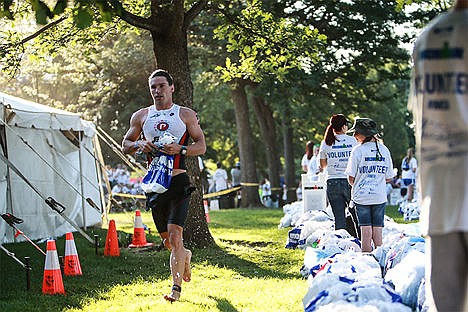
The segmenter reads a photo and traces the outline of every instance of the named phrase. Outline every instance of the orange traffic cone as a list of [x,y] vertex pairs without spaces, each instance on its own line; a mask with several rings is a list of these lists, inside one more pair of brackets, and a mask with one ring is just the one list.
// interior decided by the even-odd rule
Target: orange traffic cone
[[205,215],[207,224],[208,223],[210,222],[209,209],[208,200],[203,200]]
[[66,232],[66,238],[64,266],[64,274],[68,276],[75,275],[82,275],[82,271],[79,259],[72,232]]
[[45,294],[65,294],[61,271],[57,252],[56,247],[55,240],[47,240],[47,249],[44,270],[42,292]]
[[105,256],[120,256],[120,250],[118,245],[117,230],[116,232],[115,220],[110,220],[109,223],[108,233],[107,233],[105,246],[104,253]]
[[146,241],[146,236],[144,230],[143,224],[142,222],[140,210],[136,210],[136,212],[134,224],[134,233],[133,237],[132,242],[129,246],[131,248],[145,247],[154,245],[155,244]]

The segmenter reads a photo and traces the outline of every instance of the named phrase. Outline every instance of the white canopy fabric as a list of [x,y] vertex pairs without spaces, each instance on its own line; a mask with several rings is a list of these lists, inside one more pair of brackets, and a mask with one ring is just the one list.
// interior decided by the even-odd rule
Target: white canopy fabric
[[18,127],[26,128],[47,129],[64,130],[85,131],[87,136],[93,136],[95,131],[92,123],[82,120],[79,114],[73,113],[43,105],[16,97],[0,92],[0,115],[5,117],[9,125],[14,125]]
[[[98,181],[99,168],[95,160],[93,141],[95,130],[93,123],[82,120],[79,115],[18,98],[0,92],[0,120],[1,152],[19,170],[43,197],[52,197],[66,208],[63,213],[77,225],[81,227],[98,224],[102,222],[101,212],[103,212]],[[41,239],[60,236],[70,231],[77,231],[67,221],[49,207],[41,197],[19,176],[2,161],[0,161],[0,214],[10,213],[25,221],[16,226],[31,239]],[[15,231],[4,220],[0,218],[0,243],[6,243],[25,240],[22,236],[14,237]],[[101,211],[96,210],[85,201],[89,198],[100,207]],[[75,145],[67,136],[75,140]]]

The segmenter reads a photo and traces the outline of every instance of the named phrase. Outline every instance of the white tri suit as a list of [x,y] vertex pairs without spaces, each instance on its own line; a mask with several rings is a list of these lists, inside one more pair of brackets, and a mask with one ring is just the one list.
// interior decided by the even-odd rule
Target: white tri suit
[[[195,188],[191,187],[189,177],[185,172],[172,177],[169,189],[163,193],[147,193],[147,209],[151,208],[154,222],[159,233],[167,232],[167,224],[176,224],[183,228],[188,211],[190,195]],[[180,106],[174,103],[169,109],[163,110],[157,110],[153,104],[148,109],[148,113],[142,129],[145,140],[155,143],[162,136],[167,132],[176,138],[175,142],[181,145],[187,145],[189,138],[185,124],[180,117]],[[180,154],[174,155],[174,162],[173,169],[186,169],[185,156]]]

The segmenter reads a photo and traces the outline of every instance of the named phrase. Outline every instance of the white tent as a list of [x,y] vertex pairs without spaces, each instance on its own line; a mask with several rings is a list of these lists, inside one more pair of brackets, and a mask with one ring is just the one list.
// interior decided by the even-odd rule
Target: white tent
[[[101,223],[103,212],[99,182],[100,167],[97,162],[98,157],[94,147],[95,128],[93,123],[82,120],[79,115],[21,99],[0,92],[0,153],[8,159],[32,185],[34,189],[29,185],[7,165],[5,161],[0,160],[0,214],[9,213],[25,221],[15,226],[31,239],[41,239],[63,235],[76,229],[59,214],[46,204],[44,198],[51,197],[66,208],[62,213],[81,228]],[[23,236],[14,237],[15,230],[0,218],[0,244],[24,240]],[[85,199],[90,198],[100,209],[93,208]]]

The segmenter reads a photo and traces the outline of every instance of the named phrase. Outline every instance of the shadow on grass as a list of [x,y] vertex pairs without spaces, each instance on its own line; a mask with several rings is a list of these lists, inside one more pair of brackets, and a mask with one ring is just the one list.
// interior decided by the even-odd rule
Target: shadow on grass
[[216,298],[218,297],[209,296],[209,298],[216,301],[218,310],[222,312],[238,312],[238,311],[227,299],[223,298]]
[[[91,300],[109,300],[109,290],[118,285],[130,285],[136,281],[157,282],[170,280],[169,254],[167,250],[162,251],[137,249],[128,250],[129,238],[126,233],[118,232],[121,253],[120,257],[104,257],[103,252],[107,233],[105,229],[95,229],[87,230],[88,235],[98,235],[100,243],[98,255],[95,254],[95,248],[84,238],[75,232],[74,238],[83,272],[83,276],[62,276],[66,295],[42,295],[42,282],[45,257],[30,244],[26,242],[3,245],[9,250],[14,253],[16,257],[22,260],[26,256],[31,257],[31,289],[26,291],[26,276],[25,269],[5,253],[0,250],[0,311],[60,311],[71,308],[80,309]],[[227,240],[228,248],[215,245],[209,248],[194,250],[193,263],[207,263],[211,265],[230,269],[247,278],[268,277],[284,279],[297,278],[297,274],[289,274],[281,271],[260,266],[253,261],[244,259],[230,251],[228,246],[248,248],[252,248],[252,252],[256,252],[254,259],[259,263],[272,264],[270,268],[281,267],[280,260],[274,255],[270,255],[268,249],[262,250],[271,243]],[[225,298],[214,298],[217,302],[220,311],[237,311]],[[57,253],[64,256],[65,242],[65,237],[56,238]],[[160,239],[150,234],[148,241],[156,242]],[[45,251],[46,242],[38,244]]]
[[[30,244],[26,242],[3,245],[10,251],[14,253],[17,258],[24,262],[23,258],[27,256],[31,257],[31,289],[26,291],[26,271],[14,260],[2,251],[0,255],[0,311],[60,311],[66,308],[82,308],[87,302],[86,298],[105,299],[109,290],[116,285],[128,285],[133,283],[137,280],[151,281],[155,280],[159,281],[168,279],[170,274],[167,251],[159,252],[154,251],[144,252],[128,249],[127,234],[119,232],[119,244],[121,253],[120,257],[104,257],[103,252],[107,233],[106,229],[91,229],[86,232],[91,236],[99,234],[100,247],[96,256],[95,249],[87,240],[77,233],[73,234],[83,272],[83,276],[62,276],[66,295],[42,295],[42,287],[45,257]],[[59,256],[64,255],[65,243],[65,237],[56,238],[57,252]],[[46,242],[38,244],[41,249],[46,250]]]
[[[283,279],[291,279],[298,278],[298,274],[289,273],[277,270],[273,268],[282,266],[282,261],[275,255],[268,254],[264,251],[259,251],[259,247],[266,246],[273,243],[263,242],[252,242],[229,240],[228,242],[231,246],[236,245],[245,247],[247,244],[251,249],[251,253],[245,257],[257,258],[256,259],[258,263],[263,263],[270,266],[270,268],[259,266],[256,262],[241,258],[228,250],[217,245],[204,249],[197,249],[194,257],[192,261],[193,263],[206,262],[212,265],[229,269],[236,272],[244,277],[250,278],[267,277]],[[253,253],[257,254],[254,256]]]

